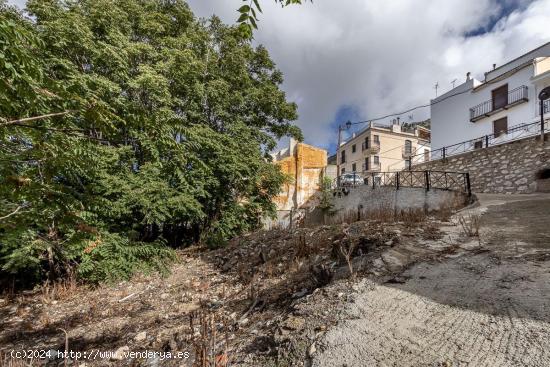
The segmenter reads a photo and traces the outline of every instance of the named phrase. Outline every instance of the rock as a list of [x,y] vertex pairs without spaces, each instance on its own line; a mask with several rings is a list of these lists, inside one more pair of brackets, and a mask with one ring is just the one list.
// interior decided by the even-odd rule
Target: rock
[[160,298],[163,300],[167,298],[168,298],[169,295],[166,293],[164,293],[160,295]]
[[315,343],[316,342],[312,343],[308,350],[308,355],[311,357],[315,354],[317,350],[316,351],[316,347]]
[[140,342],[145,340],[147,336],[146,332],[145,331],[141,331],[143,332],[138,333],[134,338],[135,341]]
[[145,363],[146,366],[149,367],[157,367],[161,365],[161,358],[157,356],[157,357],[148,358]]
[[291,316],[284,322],[283,326],[284,328],[292,330],[302,330],[305,324],[305,320],[303,318],[295,316]]
[[292,295],[292,298],[300,298],[305,296],[308,292],[309,291],[305,288],[301,290],[302,291],[297,292]]
[[126,344],[126,346],[123,346],[117,349],[111,357],[111,360],[122,360],[125,358],[125,354],[129,352],[129,348]]

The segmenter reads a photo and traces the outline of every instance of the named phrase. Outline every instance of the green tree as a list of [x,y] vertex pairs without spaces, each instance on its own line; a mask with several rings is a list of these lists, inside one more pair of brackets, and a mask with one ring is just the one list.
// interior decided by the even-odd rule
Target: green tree
[[[288,102],[280,87],[282,77],[263,46],[253,48],[238,27],[225,26],[215,17],[206,22],[197,21],[184,1],[142,0],[30,0],[26,6],[33,18],[27,19],[4,5],[0,10],[1,35],[0,55],[4,83],[0,102],[0,265],[3,273],[32,281],[59,276],[73,269],[82,277],[94,281],[127,277],[137,270],[164,269],[166,260],[174,256],[167,246],[179,246],[203,240],[222,241],[236,234],[256,228],[261,217],[274,213],[272,197],[278,193],[284,177],[270,161],[268,153],[282,136],[291,135],[301,139],[300,131],[290,123],[296,118],[296,105]],[[60,111],[58,116],[21,122],[20,118],[44,115]]]
[[[259,0],[242,0],[245,4],[243,5],[237,10],[239,14],[237,21],[239,24],[239,28],[245,38],[252,38],[253,30],[258,28],[257,24],[259,20],[258,15],[262,10]],[[296,4],[302,4],[303,0],[276,0],[274,1],[284,7],[289,5]]]

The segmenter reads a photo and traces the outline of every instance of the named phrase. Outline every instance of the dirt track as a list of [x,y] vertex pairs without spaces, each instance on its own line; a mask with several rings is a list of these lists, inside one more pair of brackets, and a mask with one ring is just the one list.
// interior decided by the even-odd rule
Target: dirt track
[[311,362],[312,366],[543,366],[550,366],[550,197],[541,195],[516,197],[483,195],[480,199],[482,205],[473,211],[484,213],[482,217],[481,242],[485,251],[480,253],[464,252],[439,263],[421,263],[402,273],[403,284],[381,284],[360,290],[355,303],[348,305],[349,319],[328,332],[320,342]]

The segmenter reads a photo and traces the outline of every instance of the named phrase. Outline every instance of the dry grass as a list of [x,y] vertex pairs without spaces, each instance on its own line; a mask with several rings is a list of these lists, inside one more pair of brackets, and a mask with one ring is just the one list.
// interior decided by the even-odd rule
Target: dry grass
[[466,236],[471,237],[479,237],[480,224],[480,220],[481,216],[478,214],[474,214],[470,212],[464,216],[465,215],[458,215],[458,221],[461,226],[463,232]]
[[41,294],[42,301],[47,304],[55,300],[62,300],[72,295],[74,295],[78,288],[78,283],[75,276],[72,274],[65,279],[53,282],[47,281],[43,284],[40,290]]

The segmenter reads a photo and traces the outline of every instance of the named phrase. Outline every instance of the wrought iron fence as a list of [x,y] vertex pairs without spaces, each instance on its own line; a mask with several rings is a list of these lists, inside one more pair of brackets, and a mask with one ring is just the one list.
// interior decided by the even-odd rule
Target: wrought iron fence
[[[514,126],[499,134],[490,134],[466,141],[434,150],[431,150],[429,157],[424,153],[411,156],[410,160],[406,160],[406,167],[412,167],[413,165],[427,162],[426,158],[429,158],[429,161],[437,160],[483,148],[503,144],[508,142],[522,139],[539,135],[541,132],[541,122],[533,122],[535,123],[522,124]],[[550,125],[548,119],[544,125],[544,132],[550,132]]]
[[[423,188],[428,191],[432,189],[451,190],[463,192],[471,196],[471,189],[469,173],[465,172],[426,170],[417,171],[412,170],[373,173],[360,176],[358,174],[353,176],[354,180],[346,180],[341,176],[339,181],[335,178],[334,185],[334,189],[350,189],[354,187],[366,185],[374,189],[377,187],[393,187],[397,190],[404,187],[415,188]],[[340,187],[337,187],[337,182],[340,182]]]

